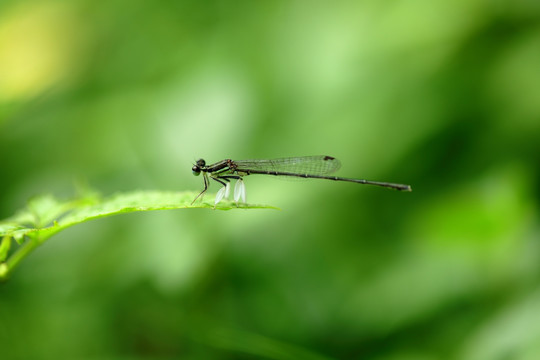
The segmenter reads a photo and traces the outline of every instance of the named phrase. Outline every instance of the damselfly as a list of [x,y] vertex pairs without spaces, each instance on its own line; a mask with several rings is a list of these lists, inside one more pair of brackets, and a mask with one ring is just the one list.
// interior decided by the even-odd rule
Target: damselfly
[[270,159],[248,160],[236,160],[226,159],[210,165],[206,165],[205,159],[200,159],[193,165],[192,170],[193,174],[197,176],[203,173],[204,188],[201,192],[193,201],[193,203],[206,192],[209,186],[209,178],[221,184],[222,188],[217,192],[214,204],[218,204],[224,197],[228,197],[230,190],[230,184],[231,180],[237,180],[235,187],[234,199],[237,203],[240,199],[245,203],[245,185],[242,177],[254,174],[270,175],[288,177],[322,179],[372,185],[403,191],[412,191],[409,185],[400,184],[339,177],[326,175],[334,172],[339,169],[341,165],[338,159],[330,156],[321,155],[319,156],[311,156]]

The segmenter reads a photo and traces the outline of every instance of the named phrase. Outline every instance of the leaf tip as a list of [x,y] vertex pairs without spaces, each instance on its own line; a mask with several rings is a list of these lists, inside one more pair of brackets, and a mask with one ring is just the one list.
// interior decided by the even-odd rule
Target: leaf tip
[[9,272],[9,268],[7,264],[3,262],[1,263],[0,264],[0,282],[6,280]]

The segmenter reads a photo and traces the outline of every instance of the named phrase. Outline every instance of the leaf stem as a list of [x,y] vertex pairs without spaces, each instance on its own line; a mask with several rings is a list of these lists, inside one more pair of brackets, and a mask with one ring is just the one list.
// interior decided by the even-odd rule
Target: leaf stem
[[9,275],[18,264],[23,259],[39,245],[38,240],[30,238],[11,256],[10,256],[6,262],[0,263],[0,281],[6,281]]

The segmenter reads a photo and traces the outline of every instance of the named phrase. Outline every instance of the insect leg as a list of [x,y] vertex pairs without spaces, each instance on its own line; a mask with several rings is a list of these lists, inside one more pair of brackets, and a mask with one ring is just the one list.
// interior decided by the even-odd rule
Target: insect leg
[[206,173],[204,173],[203,176],[204,184],[204,188],[196,197],[192,202],[191,204],[192,206],[194,202],[206,192],[209,186],[209,185]]

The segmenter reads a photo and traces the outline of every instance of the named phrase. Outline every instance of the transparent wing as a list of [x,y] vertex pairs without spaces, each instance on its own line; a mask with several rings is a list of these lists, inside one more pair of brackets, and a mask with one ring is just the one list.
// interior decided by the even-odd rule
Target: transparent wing
[[316,156],[293,157],[273,159],[253,160],[243,160],[233,161],[236,165],[238,170],[249,170],[270,171],[285,172],[303,174],[322,175],[332,173],[338,170],[341,165],[339,160],[333,157],[324,155],[320,155]]

